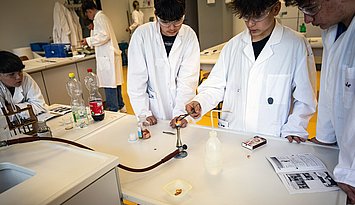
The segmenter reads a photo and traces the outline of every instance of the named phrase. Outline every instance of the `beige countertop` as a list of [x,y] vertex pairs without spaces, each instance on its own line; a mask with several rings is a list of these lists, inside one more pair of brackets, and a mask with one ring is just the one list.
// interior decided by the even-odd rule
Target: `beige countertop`
[[28,60],[23,62],[25,66],[24,71],[28,73],[31,73],[40,71],[60,66],[75,63],[92,59],[95,59],[95,55],[90,55],[83,57],[79,56],[64,58],[44,58],[46,57]]

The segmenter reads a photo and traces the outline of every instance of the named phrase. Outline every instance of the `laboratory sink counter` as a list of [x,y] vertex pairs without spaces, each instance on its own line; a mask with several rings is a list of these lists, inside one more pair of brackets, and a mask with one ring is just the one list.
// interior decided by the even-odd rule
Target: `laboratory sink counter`
[[[0,193],[0,204],[25,204],[29,205],[50,204],[73,204],[79,197],[72,197],[89,186],[97,180],[108,173],[115,172],[115,168],[118,163],[118,158],[114,156],[82,149],[69,145],[60,143],[40,141],[36,142],[22,144],[18,144],[0,148],[0,164],[5,164],[10,163],[33,171],[34,175],[21,183],[14,186],[4,192]],[[112,185],[116,184],[116,190],[113,188],[112,192],[115,192],[116,204],[120,204],[118,185],[118,181],[112,180]]]
[[[303,204],[344,205],[347,197],[343,191],[337,191],[307,194],[289,194],[284,185],[281,181],[266,157],[304,153],[312,153],[323,161],[329,171],[333,170],[337,162],[338,150],[337,148],[314,145],[310,143],[296,144],[283,139],[266,137],[269,140],[267,144],[253,151],[249,151],[241,146],[241,142],[254,135],[234,132],[218,129],[218,137],[222,143],[223,151],[223,170],[219,175],[213,176],[207,173],[204,166],[205,145],[209,135],[210,128],[190,124],[187,128],[181,130],[182,143],[187,145],[188,156],[183,159],[173,159],[150,171],[143,173],[135,173],[119,170],[123,197],[128,200],[141,204],[247,204],[298,205]],[[136,132],[136,117],[127,115],[108,125],[103,129],[94,132],[81,138],[79,142],[98,151],[118,156],[121,164],[135,168],[142,168],[147,167],[157,162],[176,149],[176,135],[165,134],[161,131],[173,131],[169,126],[167,121],[159,121],[157,125],[149,127],[152,137],[146,140],[140,140],[135,143],[128,142],[129,134]],[[193,187],[183,198],[177,200],[170,196],[164,191],[163,187],[177,178],[186,182]]]

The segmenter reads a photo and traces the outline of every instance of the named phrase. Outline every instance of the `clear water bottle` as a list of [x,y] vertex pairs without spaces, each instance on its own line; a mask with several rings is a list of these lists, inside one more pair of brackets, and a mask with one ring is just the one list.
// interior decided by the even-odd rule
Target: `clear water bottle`
[[212,175],[216,175],[220,173],[222,169],[222,145],[220,141],[217,136],[217,132],[213,130],[209,132],[209,138],[207,141],[205,149],[205,167],[208,173]]
[[71,98],[71,107],[75,126],[78,127],[83,128],[88,126],[88,120],[87,111],[82,96],[82,91],[80,83],[75,77],[75,73],[69,73],[69,78],[67,82],[66,87],[68,93]]
[[93,73],[91,68],[88,68],[87,71],[88,72],[85,78],[84,79],[87,90],[88,88],[89,94],[89,100],[88,98],[92,119],[93,117],[94,121],[99,121],[103,120],[105,115],[104,110],[103,102],[101,94],[99,93],[98,80],[96,74]]

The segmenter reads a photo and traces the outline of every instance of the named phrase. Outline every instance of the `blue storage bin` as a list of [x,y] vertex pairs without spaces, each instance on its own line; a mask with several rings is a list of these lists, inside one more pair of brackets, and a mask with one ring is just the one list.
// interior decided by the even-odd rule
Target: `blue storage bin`
[[45,53],[45,57],[48,58],[52,58],[56,57],[58,58],[71,57],[72,55],[70,48],[70,44],[51,44],[43,46]]
[[41,42],[37,42],[35,43],[31,43],[30,46],[32,51],[37,52],[42,52],[44,51],[43,46],[48,45],[49,45],[49,43]]

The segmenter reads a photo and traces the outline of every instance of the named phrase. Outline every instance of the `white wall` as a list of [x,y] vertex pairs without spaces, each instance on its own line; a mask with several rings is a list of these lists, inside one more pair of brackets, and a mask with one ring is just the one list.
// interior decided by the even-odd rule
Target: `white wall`
[[[11,51],[13,48],[26,47],[33,42],[48,42],[50,37],[52,36],[53,22],[53,13],[54,3],[57,1],[62,3],[66,0],[8,0],[4,1],[1,1],[0,24],[1,31],[0,34],[0,50],[7,50]],[[126,12],[128,9],[128,0],[101,0],[103,10],[111,20],[115,31],[116,37],[118,42],[123,41],[129,41],[129,34],[124,30],[128,27],[128,22]]]

